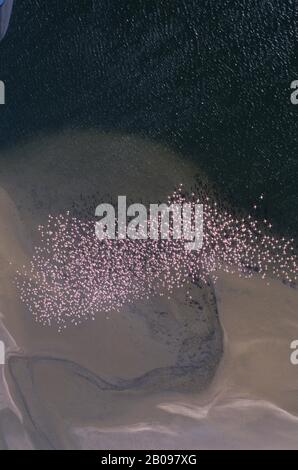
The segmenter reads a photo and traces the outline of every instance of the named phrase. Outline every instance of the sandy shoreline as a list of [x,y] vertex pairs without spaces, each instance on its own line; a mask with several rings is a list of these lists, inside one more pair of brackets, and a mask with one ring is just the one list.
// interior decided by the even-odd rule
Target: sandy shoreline
[[[298,371],[289,361],[290,352],[289,344],[298,328],[295,312],[298,292],[274,280],[264,296],[264,283],[258,277],[248,280],[241,280],[233,276],[220,276],[216,290],[220,318],[225,334],[225,349],[223,358],[211,385],[199,393],[165,392],[149,392],[138,385],[130,389],[118,382],[119,391],[96,381],[97,391],[89,389],[85,383],[77,383],[75,367],[83,373],[79,366],[69,366],[63,359],[57,368],[49,358],[37,367],[38,357],[29,366],[34,373],[35,386],[33,390],[26,376],[29,362],[10,363],[9,368],[23,389],[27,409],[31,410],[49,443],[33,437],[35,446],[45,448],[96,448],[100,449],[163,448],[189,448],[193,449],[216,448],[297,448],[298,414],[295,400],[298,387]],[[82,392],[88,403],[60,400],[59,384],[65,388]],[[51,419],[43,406],[37,405],[41,398],[47,405],[50,401],[59,413],[52,414]],[[51,377],[51,392],[44,382],[46,376]],[[39,396],[38,403],[31,394]],[[282,328],[279,326],[283,315]],[[282,314],[279,308],[284,305]]]
[[[1,280],[0,299],[4,325],[18,347],[18,353],[10,352],[4,375],[23,422],[17,417],[9,396],[5,395],[2,429],[0,416],[0,443],[1,447],[68,448],[245,448],[264,447],[297,448],[298,416],[298,369],[290,363],[290,343],[298,338],[297,291],[275,280],[268,286],[257,275],[249,280],[221,274],[215,287],[193,287],[194,304],[187,303],[184,290],[176,291],[172,299],[153,299],[135,304],[120,314],[98,315],[95,321],[58,333],[56,329],[46,328],[35,322],[18,299],[13,282],[15,264],[26,261],[34,239],[33,230],[52,210],[61,211],[84,191],[93,195],[100,183],[103,197],[111,187],[115,193],[131,194],[133,200],[141,195],[147,201],[159,172],[167,176],[158,183],[155,198],[163,200],[181,179],[192,185],[193,169],[166,152],[158,162],[154,160],[156,153],[163,154],[161,149],[138,140],[85,133],[81,136],[63,135],[18,150],[14,156],[23,168],[17,171],[13,164],[1,178],[0,211],[4,222],[1,232]],[[82,180],[83,150],[92,158],[100,148],[102,160]],[[125,177],[118,188],[119,177],[112,173],[111,153],[116,157]],[[65,160],[59,171],[59,185],[63,190],[63,195],[56,195],[56,171],[62,154]],[[14,445],[6,439],[7,422],[11,423]],[[142,162],[139,156],[143,152],[149,157]],[[33,181],[31,191],[27,186],[32,177]],[[41,152],[46,159],[42,162],[38,157]],[[12,415],[6,417],[11,404]]]

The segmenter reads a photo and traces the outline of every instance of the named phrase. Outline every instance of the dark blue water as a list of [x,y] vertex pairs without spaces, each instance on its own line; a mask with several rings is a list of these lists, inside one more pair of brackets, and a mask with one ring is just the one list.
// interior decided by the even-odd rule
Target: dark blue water
[[14,6],[12,21],[7,36],[0,45],[0,78],[6,82],[7,105],[0,108],[0,148],[16,145],[20,140],[29,138],[42,132],[51,132],[67,127],[85,128],[95,127],[101,130],[119,130],[156,139],[182,152],[185,157],[195,159],[236,207],[249,208],[260,193],[265,193],[263,213],[272,219],[282,231],[298,234],[298,203],[297,108],[290,103],[290,82],[298,78],[297,47],[297,16],[295,12],[295,0],[221,0],[152,0],[148,1],[114,0],[18,0]]

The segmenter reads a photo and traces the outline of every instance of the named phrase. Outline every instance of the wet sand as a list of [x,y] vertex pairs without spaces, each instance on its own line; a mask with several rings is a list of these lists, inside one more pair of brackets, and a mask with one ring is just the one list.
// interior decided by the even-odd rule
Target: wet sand
[[[13,282],[15,263],[26,262],[34,242],[36,225],[43,222],[49,212],[65,210],[83,192],[94,194],[99,188],[103,198],[114,189],[114,195],[129,194],[134,201],[141,195],[144,202],[151,198],[153,186],[155,198],[163,200],[182,179],[191,187],[193,176],[192,168],[179,163],[176,157],[137,139],[102,137],[88,133],[81,135],[60,135],[16,150],[10,166],[0,173],[2,187],[0,209],[4,222],[1,237],[1,302],[2,322],[15,342],[7,357],[5,377],[10,390],[4,389],[3,413],[0,417],[0,443],[1,447],[68,448],[241,448],[260,447],[297,448],[297,408],[298,368],[290,364],[290,342],[298,338],[297,291],[277,281],[268,286],[257,276],[249,280],[241,280],[236,276],[220,275],[217,285],[203,288],[193,287],[193,294],[201,308],[188,303],[183,290],[175,292],[172,300],[152,299],[108,316],[99,314],[95,322],[68,329],[63,334],[35,323],[19,300]],[[87,177],[82,177],[83,150],[90,156],[100,150],[100,159],[90,170]],[[113,172],[111,153],[118,162],[118,173]],[[13,439],[9,441],[5,435],[6,429],[12,429]],[[163,176],[156,186],[156,171]],[[142,152],[147,156],[141,165],[139,156]],[[119,187],[119,168],[123,168]],[[156,162],[156,154],[161,155],[160,162]],[[44,160],[38,158],[42,153]]]
[[61,358],[12,356],[8,363],[8,373],[11,389],[24,418],[24,423],[36,448],[80,448],[117,449],[148,448],[159,449],[261,448],[297,449],[298,418],[297,413],[297,401],[298,379],[297,368],[290,363],[290,344],[298,327],[296,316],[298,302],[297,291],[276,281],[264,289],[264,281],[257,277],[249,280],[241,280],[233,276],[221,275],[216,289],[218,310],[225,337],[224,355],[216,374],[210,385],[200,388],[194,378],[201,374],[198,368],[193,368],[193,375],[183,372],[184,381],[187,380],[187,391],[181,386],[181,376],[173,369],[167,369],[167,374],[162,375],[160,370],[135,379],[107,381],[76,364]]

